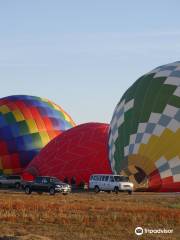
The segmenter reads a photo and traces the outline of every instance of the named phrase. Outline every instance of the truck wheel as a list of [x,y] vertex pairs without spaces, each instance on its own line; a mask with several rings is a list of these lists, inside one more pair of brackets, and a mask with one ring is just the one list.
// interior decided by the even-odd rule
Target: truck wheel
[[52,186],[49,190],[49,194],[51,195],[55,195],[55,190]]
[[132,193],[132,191],[128,191],[128,194],[131,195]]
[[25,189],[25,193],[27,194],[31,194],[31,190],[29,186],[26,186]]
[[117,195],[119,192],[119,188],[117,187],[116,188],[115,186],[114,191]]
[[99,193],[100,190],[98,186],[95,186],[94,191],[95,193]]
[[20,183],[15,183],[15,188],[18,189],[20,188]]

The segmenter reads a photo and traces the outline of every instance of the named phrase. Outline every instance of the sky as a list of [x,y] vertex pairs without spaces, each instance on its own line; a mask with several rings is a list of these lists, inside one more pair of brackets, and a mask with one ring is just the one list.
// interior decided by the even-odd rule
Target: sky
[[67,111],[77,124],[88,122],[110,122],[115,107],[125,91],[142,75],[160,65],[180,60],[180,0],[153,0],[149,1],[139,0],[88,0],[33,0],[29,1],[19,0],[0,0],[0,97],[18,94],[24,94],[44,97],[53,101]]

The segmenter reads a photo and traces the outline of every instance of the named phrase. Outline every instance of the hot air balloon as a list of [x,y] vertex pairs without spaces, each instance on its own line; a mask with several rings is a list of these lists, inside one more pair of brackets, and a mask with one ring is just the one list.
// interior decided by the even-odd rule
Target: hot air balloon
[[135,183],[137,188],[144,186],[147,190],[156,191],[180,191],[180,62],[176,62],[155,68],[155,69],[139,78],[125,93],[116,107],[111,121],[109,135],[109,159],[113,172],[125,174],[129,176],[131,180]]
[[86,123],[70,129],[58,136],[54,139],[45,147],[41,151],[30,163],[24,171],[24,178],[32,176],[44,175],[53,176],[57,177],[62,180],[68,180],[69,182],[74,178],[78,186],[81,182],[88,183],[91,174],[100,173],[112,173],[109,162],[108,157],[108,131],[109,125],[100,123]]
[[0,173],[3,174],[19,174],[46,144],[55,137],[75,125],[73,121],[69,115],[60,107],[54,103],[46,99],[38,97],[23,95],[16,95],[5,97],[0,99]]

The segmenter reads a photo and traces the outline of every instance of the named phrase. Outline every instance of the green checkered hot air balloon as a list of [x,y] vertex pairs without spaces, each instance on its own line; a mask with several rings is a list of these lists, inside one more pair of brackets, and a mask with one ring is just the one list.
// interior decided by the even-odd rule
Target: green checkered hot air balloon
[[158,67],[138,79],[124,94],[115,109],[110,126],[109,137],[109,158],[113,172],[127,174],[137,187],[142,185],[146,186],[149,190],[164,191],[176,191],[180,190],[180,62],[176,62],[170,64]]

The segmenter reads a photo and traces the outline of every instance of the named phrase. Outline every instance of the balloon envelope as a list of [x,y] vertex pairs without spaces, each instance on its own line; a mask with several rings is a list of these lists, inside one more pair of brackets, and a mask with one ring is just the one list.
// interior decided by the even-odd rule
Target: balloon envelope
[[141,77],[127,90],[116,107],[112,119],[110,126],[109,139],[109,158],[113,172],[122,173],[128,175],[137,186],[145,186],[148,190],[163,191],[180,191],[180,62],[176,62],[167,65],[161,66],[155,69]]
[[32,96],[22,95],[18,95],[14,96],[10,96],[0,99],[0,173],[10,174],[15,173],[21,173],[22,171],[39,151],[52,139],[64,131],[74,126],[75,125],[73,121],[70,117],[62,108],[50,101],[46,99]]
[[88,183],[91,174],[100,173],[111,173],[110,165],[108,159],[108,130],[109,126],[108,124],[94,123],[87,123],[75,127],[63,133],[59,136],[52,140],[33,160],[28,166],[25,170],[24,174],[28,177],[28,173],[34,176],[39,175],[44,175],[53,176],[57,177],[62,180],[68,179],[69,183],[73,177],[78,185],[81,181]]

